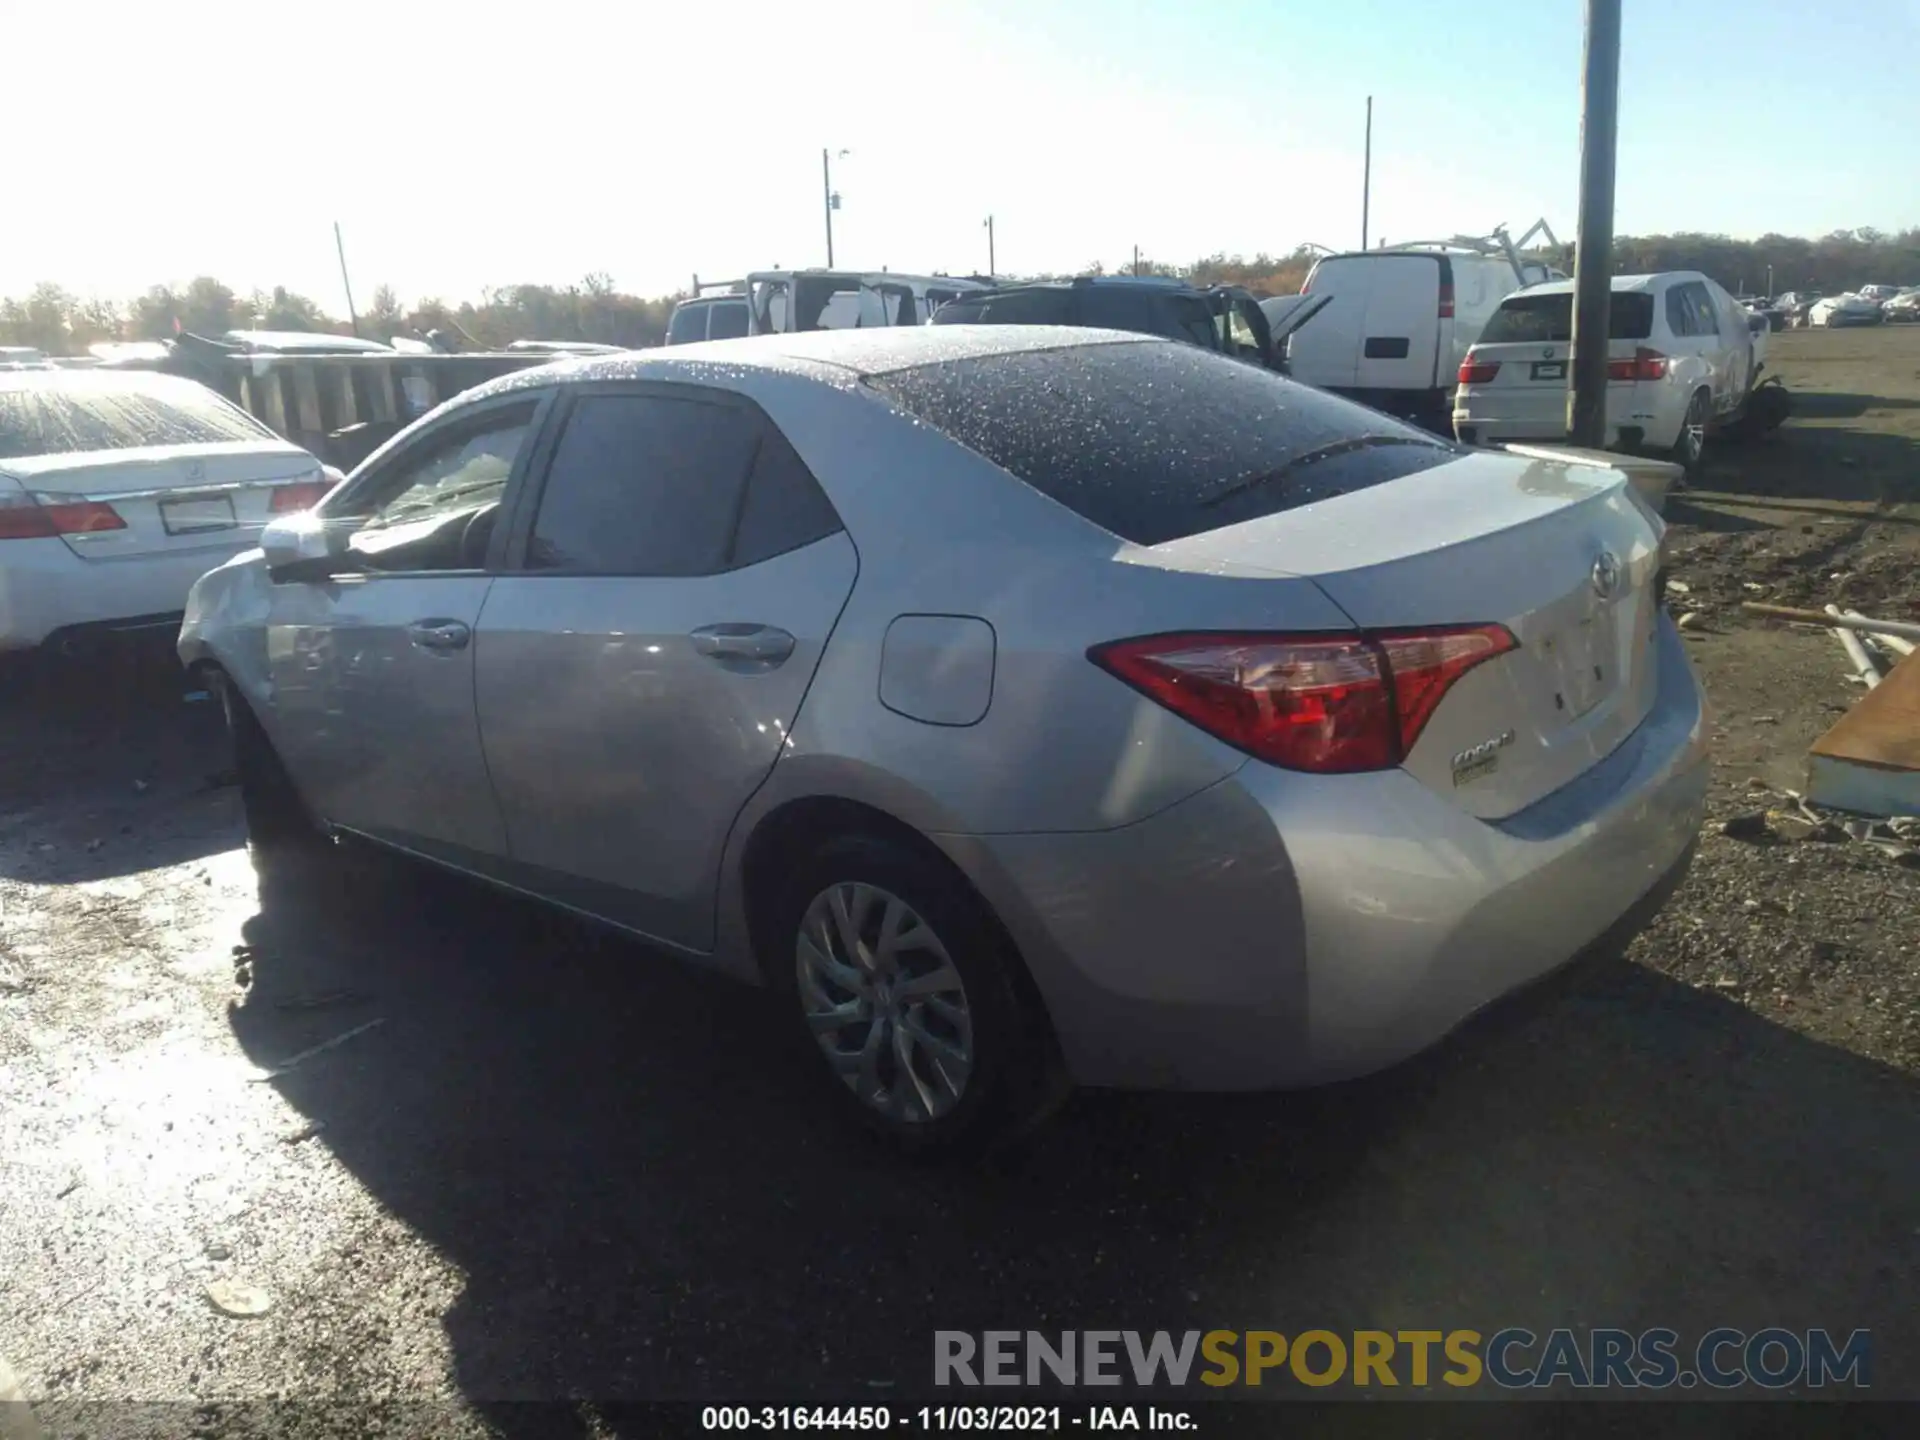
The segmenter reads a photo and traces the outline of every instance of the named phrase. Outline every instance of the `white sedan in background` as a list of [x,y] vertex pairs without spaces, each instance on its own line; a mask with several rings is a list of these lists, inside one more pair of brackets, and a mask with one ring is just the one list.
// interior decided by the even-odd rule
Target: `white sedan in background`
[[262,527],[274,516],[303,510],[320,500],[337,479],[315,459],[212,391],[190,380],[151,372],[23,371],[0,373],[0,653],[71,642],[97,632],[177,626],[189,590],[197,577],[256,544]]

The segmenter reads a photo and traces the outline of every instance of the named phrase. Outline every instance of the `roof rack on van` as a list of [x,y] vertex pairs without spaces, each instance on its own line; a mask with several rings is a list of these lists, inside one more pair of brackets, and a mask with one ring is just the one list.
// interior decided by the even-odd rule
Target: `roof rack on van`
[[1376,249],[1353,254],[1444,252],[1476,254],[1487,257],[1504,259],[1523,285],[1549,279],[1566,278],[1561,272],[1541,261],[1524,259],[1521,251],[1538,236],[1544,236],[1548,243],[1557,248],[1560,243],[1546,220],[1542,218],[1526,231],[1517,242],[1511,238],[1504,223],[1495,226],[1488,236],[1457,235],[1441,239],[1405,241],[1390,245],[1383,243]]
[[693,278],[692,298],[703,298],[706,292],[720,292],[744,295],[747,289],[747,282],[743,279],[702,282],[696,273]]

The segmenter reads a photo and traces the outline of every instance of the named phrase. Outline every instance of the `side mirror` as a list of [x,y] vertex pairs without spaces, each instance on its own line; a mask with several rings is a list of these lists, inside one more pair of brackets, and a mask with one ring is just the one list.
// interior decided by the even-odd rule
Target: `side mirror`
[[341,548],[323,520],[310,512],[303,512],[267,523],[261,532],[260,545],[271,577],[277,580],[301,580],[321,578],[329,572]]
[[1756,314],[1749,316],[1748,325],[1750,333],[1757,334],[1769,329],[1769,321],[1765,315]]

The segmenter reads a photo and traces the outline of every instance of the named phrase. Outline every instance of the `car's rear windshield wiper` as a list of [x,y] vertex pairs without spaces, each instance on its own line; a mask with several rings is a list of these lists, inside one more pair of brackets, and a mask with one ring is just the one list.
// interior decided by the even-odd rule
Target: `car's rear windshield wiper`
[[1301,453],[1275,469],[1236,483],[1199,502],[1200,508],[1211,508],[1237,496],[1279,480],[1301,467],[1342,454],[1373,448],[1391,446],[1416,446],[1442,449],[1447,448],[1436,440],[1413,436],[1364,435],[1326,444]]

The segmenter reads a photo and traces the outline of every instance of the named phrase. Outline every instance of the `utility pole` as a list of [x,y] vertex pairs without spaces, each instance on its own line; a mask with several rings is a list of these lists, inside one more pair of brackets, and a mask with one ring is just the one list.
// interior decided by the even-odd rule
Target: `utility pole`
[[833,252],[833,212],[836,207],[836,198],[831,187],[830,154],[828,148],[823,148],[822,153],[824,210],[825,216],[826,251],[827,267],[831,269],[834,263]]
[[1139,247],[1136,243],[1133,248],[1133,256],[1132,273],[1137,277],[1140,273],[1140,254]]
[[1363,170],[1362,234],[1360,250],[1364,252],[1368,248],[1370,199],[1372,97],[1368,96],[1366,103],[1366,113]]
[[1621,19],[1621,0],[1587,0],[1581,144],[1580,206],[1575,257],[1575,293],[1572,332],[1572,383],[1569,390],[1567,418],[1569,438],[1577,446],[1603,448],[1605,440],[1611,293],[1611,250],[1613,238]]
[[990,280],[995,277],[995,242],[994,219],[993,215],[988,215],[984,222],[989,250],[989,259],[988,276]]
[[1770,263],[1766,268],[1767,278],[1767,289],[1766,294],[1769,301],[1774,297],[1775,293],[1773,286],[1773,282],[1774,272],[1773,267]]
[[354,336],[359,337],[357,318],[344,253],[344,249],[340,224],[336,221],[334,225],[336,244],[350,318],[350,325]]

